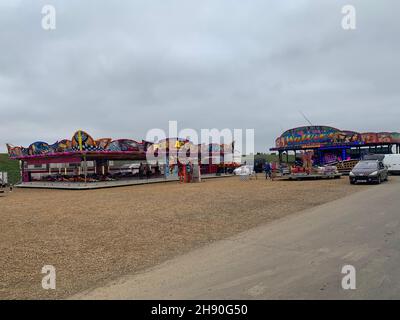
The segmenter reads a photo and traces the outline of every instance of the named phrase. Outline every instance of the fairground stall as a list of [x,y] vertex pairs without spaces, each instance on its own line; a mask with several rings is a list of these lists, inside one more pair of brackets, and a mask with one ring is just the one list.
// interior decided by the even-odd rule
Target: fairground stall
[[[52,144],[40,141],[32,143],[29,147],[17,147],[7,144],[8,152],[11,159],[20,161],[22,183],[18,186],[25,187],[47,187],[81,189],[155,182],[178,179],[178,175],[182,163],[172,161],[182,147],[192,145],[188,140],[177,138],[169,138],[156,144],[145,141],[140,142],[130,139],[122,139],[114,140],[110,138],[93,139],[86,131],[78,130],[70,140],[65,139]],[[153,160],[147,156],[153,153],[158,156]],[[214,170],[204,170],[205,174],[214,173]],[[190,146],[187,154],[190,155]]]
[[[163,168],[163,172],[166,178],[173,179],[184,178],[185,183],[187,180],[187,172],[191,169],[186,170],[186,165],[192,165],[196,160],[197,152],[194,157],[191,157],[191,150],[194,146],[189,140],[175,137],[173,138],[167,138],[152,144],[147,151],[147,161],[154,164],[155,163]],[[185,163],[183,160],[184,157]]]
[[213,143],[209,144],[204,144],[198,145],[199,151],[199,156],[201,168],[203,174],[207,173],[212,174],[221,174],[232,173],[234,169],[240,166],[241,158],[241,154],[239,157],[235,157],[234,143],[230,144],[220,144]]
[[65,139],[52,144],[40,141],[32,143],[28,148],[7,145],[9,155],[11,159],[20,160],[22,183],[27,184],[31,182],[64,182],[62,183],[112,181],[121,179],[124,175],[124,171],[129,171],[133,176],[134,170],[131,168],[126,168],[125,163],[137,162],[146,160],[146,150],[148,143],[144,141],[140,142],[129,139],[123,139],[113,140],[109,138],[104,138],[95,140],[86,132],[79,130],[73,136],[71,140]]
[[340,171],[344,172],[348,171],[361,159],[368,154],[388,154],[400,152],[400,133],[394,132],[381,132],[377,133],[371,132],[361,133],[353,131],[342,130],[327,126],[306,126],[292,129],[285,131],[281,136],[276,139],[276,146],[269,150],[279,152],[279,162],[289,162],[289,154],[293,154],[295,159],[308,158],[313,165],[336,165]]
[[[196,145],[187,139],[177,138],[167,138],[151,145],[148,150],[148,155],[154,155],[153,164],[156,160],[159,164],[165,165],[168,169],[165,175],[174,176],[179,175],[180,166],[188,163],[199,166],[199,169],[202,175],[221,174],[225,174],[232,173],[234,169],[240,165],[240,157],[239,160],[234,157],[234,144],[218,144],[214,143],[208,144],[200,144]],[[185,163],[181,163],[181,159],[179,159],[179,155],[184,158]]]

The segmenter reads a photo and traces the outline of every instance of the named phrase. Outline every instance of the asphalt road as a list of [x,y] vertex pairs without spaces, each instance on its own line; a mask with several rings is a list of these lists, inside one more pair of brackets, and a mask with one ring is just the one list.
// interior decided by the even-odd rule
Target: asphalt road
[[[391,181],[367,189],[343,198],[285,218],[191,252],[150,269],[143,273],[121,279],[104,287],[80,294],[73,297],[83,299],[367,299],[400,298],[400,178],[391,177]],[[344,290],[341,285],[344,276],[341,272],[343,265],[353,265],[356,271],[356,290]]]

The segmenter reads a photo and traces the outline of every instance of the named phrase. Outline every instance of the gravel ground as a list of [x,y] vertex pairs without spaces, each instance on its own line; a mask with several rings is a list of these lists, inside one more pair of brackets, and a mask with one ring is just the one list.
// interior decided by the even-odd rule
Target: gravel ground
[[[195,248],[316,205],[334,200],[367,187],[349,185],[348,179],[294,182],[290,181],[266,181],[260,176],[258,180],[240,181],[238,177],[214,179],[197,184],[187,184],[171,183],[82,191],[19,189],[0,199],[0,299],[63,298],[89,288],[100,286],[119,277],[137,272]],[[55,266],[57,273],[57,289],[46,291],[41,288],[41,267],[47,264]]]

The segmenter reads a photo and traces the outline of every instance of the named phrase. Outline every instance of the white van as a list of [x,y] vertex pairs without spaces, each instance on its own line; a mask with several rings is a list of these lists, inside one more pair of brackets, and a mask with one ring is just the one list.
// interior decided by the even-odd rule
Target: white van
[[400,174],[400,154],[386,154],[383,160],[383,162],[388,168],[388,172],[391,174]]

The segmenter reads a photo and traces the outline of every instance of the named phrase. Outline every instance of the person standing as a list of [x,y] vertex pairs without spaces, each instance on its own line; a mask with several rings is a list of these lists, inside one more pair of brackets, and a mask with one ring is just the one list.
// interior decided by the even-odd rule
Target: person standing
[[283,177],[284,175],[284,169],[282,164],[280,162],[279,164],[279,168],[280,176]]
[[277,169],[277,164],[276,162],[272,162],[271,165],[271,180],[273,181],[276,175]]
[[186,167],[184,166],[186,165],[179,164],[178,167],[178,174],[180,183],[184,182],[184,180],[185,172],[184,172]]
[[144,174],[144,167],[142,162],[141,161],[139,168],[139,179],[142,179]]
[[147,163],[145,166],[145,170],[146,176],[147,179],[151,178],[152,172],[151,166]]
[[193,166],[190,160],[186,165],[186,182],[191,182],[192,178],[193,168]]
[[157,160],[155,167],[155,174],[157,177],[161,175],[161,172],[160,167],[158,162]]

